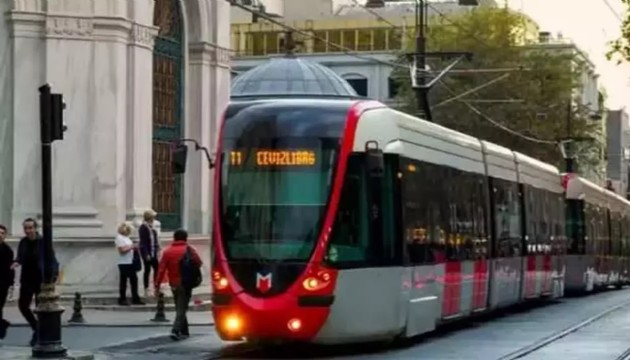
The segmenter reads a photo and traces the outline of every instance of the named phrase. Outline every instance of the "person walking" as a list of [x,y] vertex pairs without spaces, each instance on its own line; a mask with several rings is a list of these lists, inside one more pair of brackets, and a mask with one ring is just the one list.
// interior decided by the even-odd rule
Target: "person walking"
[[155,218],[157,214],[154,210],[149,210],[144,213],[144,220],[138,230],[140,242],[140,252],[142,257],[144,268],[143,280],[144,290],[144,296],[149,297],[149,288],[151,283],[150,279],[152,270],[153,272],[153,282],[155,282],[155,278],[158,270],[158,259],[160,248],[158,233],[155,227]]
[[196,250],[187,244],[188,234],[185,230],[180,229],[174,232],[172,244],[163,251],[161,260],[159,264],[158,273],[155,284],[156,293],[160,294],[160,285],[167,275],[174,299],[176,311],[176,317],[172,327],[171,336],[172,340],[178,340],[189,337],[189,331],[187,317],[186,315],[192,294],[192,289],[201,283],[201,274],[200,270],[202,262]]
[[7,233],[7,229],[4,225],[0,224],[0,339],[4,339],[6,336],[7,330],[10,324],[3,316],[3,311],[9,290],[13,284],[15,275],[14,270],[12,269],[14,258],[14,253],[10,246],[5,242]]
[[38,225],[35,219],[28,218],[23,221],[23,228],[25,235],[19,242],[17,252],[17,256],[12,268],[13,270],[21,266],[20,286],[18,302],[18,307],[21,313],[30,326],[33,332],[30,344],[33,346],[37,343],[37,336],[38,322],[30,307],[34,299],[37,307],[39,302],[38,297],[41,289],[42,275],[42,271],[39,260],[40,254],[40,247],[43,241],[38,232]]
[[132,298],[133,305],[144,305],[139,296],[138,291],[138,281],[137,272],[140,266],[139,259],[135,259],[135,254],[137,254],[137,246],[130,238],[132,227],[126,223],[122,223],[118,228],[118,233],[115,239],[115,244],[119,255],[117,259],[119,271],[119,295],[118,304],[122,306],[129,305],[126,298],[127,282],[130,283]]

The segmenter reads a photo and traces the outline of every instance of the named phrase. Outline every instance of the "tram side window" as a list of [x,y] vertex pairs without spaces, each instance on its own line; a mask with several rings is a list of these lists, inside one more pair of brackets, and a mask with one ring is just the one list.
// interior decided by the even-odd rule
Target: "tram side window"
[[585,205],[585,226],[586,230],[585,243],[585,254],[590,255],[595,255],[597,250],[596,244],[598,236],[597,229],[597,225],[598,221],[597,216],[597,211],[595,206],[587,203]]
[[566,199],[566,220],[565,224],[568,241],[568,254],[585,254],[586,246],[586,236],[588,236],[588,226],[586,220],[586,214],[584,201],[572,199]]
[[504,180],[493,178],[492,180],[494,196],[495,224],[495,236],[497,243],[495,244],[498,257],[507,257],[520,256],[521,252],[521,210],[520,198],[517,184]]
[[564,204],[564,199],[562,195],[558,194],[552,194],[552,198],[554,202],[555,206],[554,225],[554,254],[566,254],[567,250],[567,238],[565,232],[565,222],[566,220]]
[[552,235],[551,226],[552,220],[553,222],[552,215],[550,209],[551,205],[550,196],[551,195],[547,190],[537,189],[539,196],[540,215],[539,222],[538,246],[537,251],[538,254],[545,254],[549,253],[551,243],[550,239]]
[[528,254],[534,254],[536,250],[537,244],[538,222],[540,215],[539,209],[537,206],[537,195],[534,188],[528,185],[524,186],[525,193],[524,196],[526,215],[525,213],[526,221],[526,239],[525,244],[526,248],[523,250]]
[[402,195],[404,211],[403,224],[405,231],[404,236],[409,262],[415,265],[486,258],[488,242],[486,234],[484,186],[483,175],[468,173],[454,168],[408,159],[402,162],[401,171],[403,175]]
[[369,230],[367,206],[367,199],[363,195],[366,191],[366,183],[362,167],[362,157],[357,154],[352,154],[349,159],[336,218],[331,234],[331,240],[327,256],[327,261],[338,264],[357,265],[363,264],[368,261],[369,241]]
[[620,213],[616,212],[610,212],[610,255],[615,256],[619,256],[621,251],[620,252],[621,242],[621,217]]
[[433,249],[440,247],[439,243],[434,241],[432,234],[432,229],[439,224],[439,202],[434,201],[436,197],[440,198],[442,191],[434,186],[440,186],[441,182],[434,182],[432,177],[441,180],[443,175],[441,172],[431,172],[431,176],[427,176],[427,171],[438,169],[430,169],[430,164],[406,159],[401,162],[403,214],[404,237],[409,261],[413,265],[430,264],[435,261]]
[[477,174],[470,174],[474,183],[471,193],[471,204],[473,208],[473,216],[472,220],[474,225],[475,259],[485,259],[489,257],[490,252],[489,245],[488,226],[487,221],[488,211],[486,201],[488,197],[488,189],[483,175]]

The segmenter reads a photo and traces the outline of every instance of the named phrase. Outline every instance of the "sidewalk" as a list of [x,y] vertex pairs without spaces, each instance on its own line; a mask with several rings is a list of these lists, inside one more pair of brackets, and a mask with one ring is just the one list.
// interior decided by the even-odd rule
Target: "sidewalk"
[[[32,349],[31,347],[12,347],[4,346],[0,345],[0,352],[2,355],[1,360],[20,360],[31,359]],[[66,357],[61,359],[74,360],[95,360],[106,359],[107,357],[103,355],[96,355],[86,352],[69,351]]]
[[[115,310],[111,311],[97,310],[83,310],[82,312],[85,323],[81,324],[68,324],[68,321],[71,317],[73,311],[71,307],[66,307],[62,317],[64,327],[72,326],[73,327],[170,327],[175,317],[175,313],[166,309],[165,314],[168,322],[154,322],[150,320],[154,318],[155,312],[145,312],[119,311]],[[211,311],[190,311],[187,316],[190,326],[210,326],[215,325]],[[19,312],[17,306],[7,306],[4,311],[5,318],[15,326],[27,326],[26,322]]]

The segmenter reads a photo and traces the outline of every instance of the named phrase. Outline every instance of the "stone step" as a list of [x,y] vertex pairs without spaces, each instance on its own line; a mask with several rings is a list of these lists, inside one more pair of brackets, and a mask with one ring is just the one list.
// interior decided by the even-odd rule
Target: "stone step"
[[[95,292],[84,294],[81,296],[83,308],[88,309],[96,309],[99,307],[118,306],[118,291],[108,291],[106,292]],[[209,302],[211,299],[212,294],[205,288],[200,287],[193,290],[192,302],[202,303]],[[67,307],[72,307],[74,304],[75,297],[74,293],[61,293],[59,301],[62,306]],[[173,304],[173,297],[170,289],[163,289],[165,305],[168,306]],[[146,297],[146,298],[141,295],[142,300],[149,306],[154,309],[157,302],[157,297],[153,296]],[[18,293],[14,293],[14,297],[7,303],[15,305],[17,301]],[[126,306],[122,306],[122,308],[129,308]]]

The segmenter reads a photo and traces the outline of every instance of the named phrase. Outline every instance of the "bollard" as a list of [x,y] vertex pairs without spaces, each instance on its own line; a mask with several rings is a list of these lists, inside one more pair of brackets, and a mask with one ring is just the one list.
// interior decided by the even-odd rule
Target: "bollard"
[[161,291],[157,296],[158,296],[156,313],[154,319],[153,317],[152,321],[157,322],[166,322],[170,321],[166,318],[165,314],[165,310],[164,295]]
[[75,295],[74,304],[73,309],[74,311],[71,317],[72,318],[67,321],[70,323],[84,323],[85,321],[82,314],[82,299],[81,295],[78,291]]

